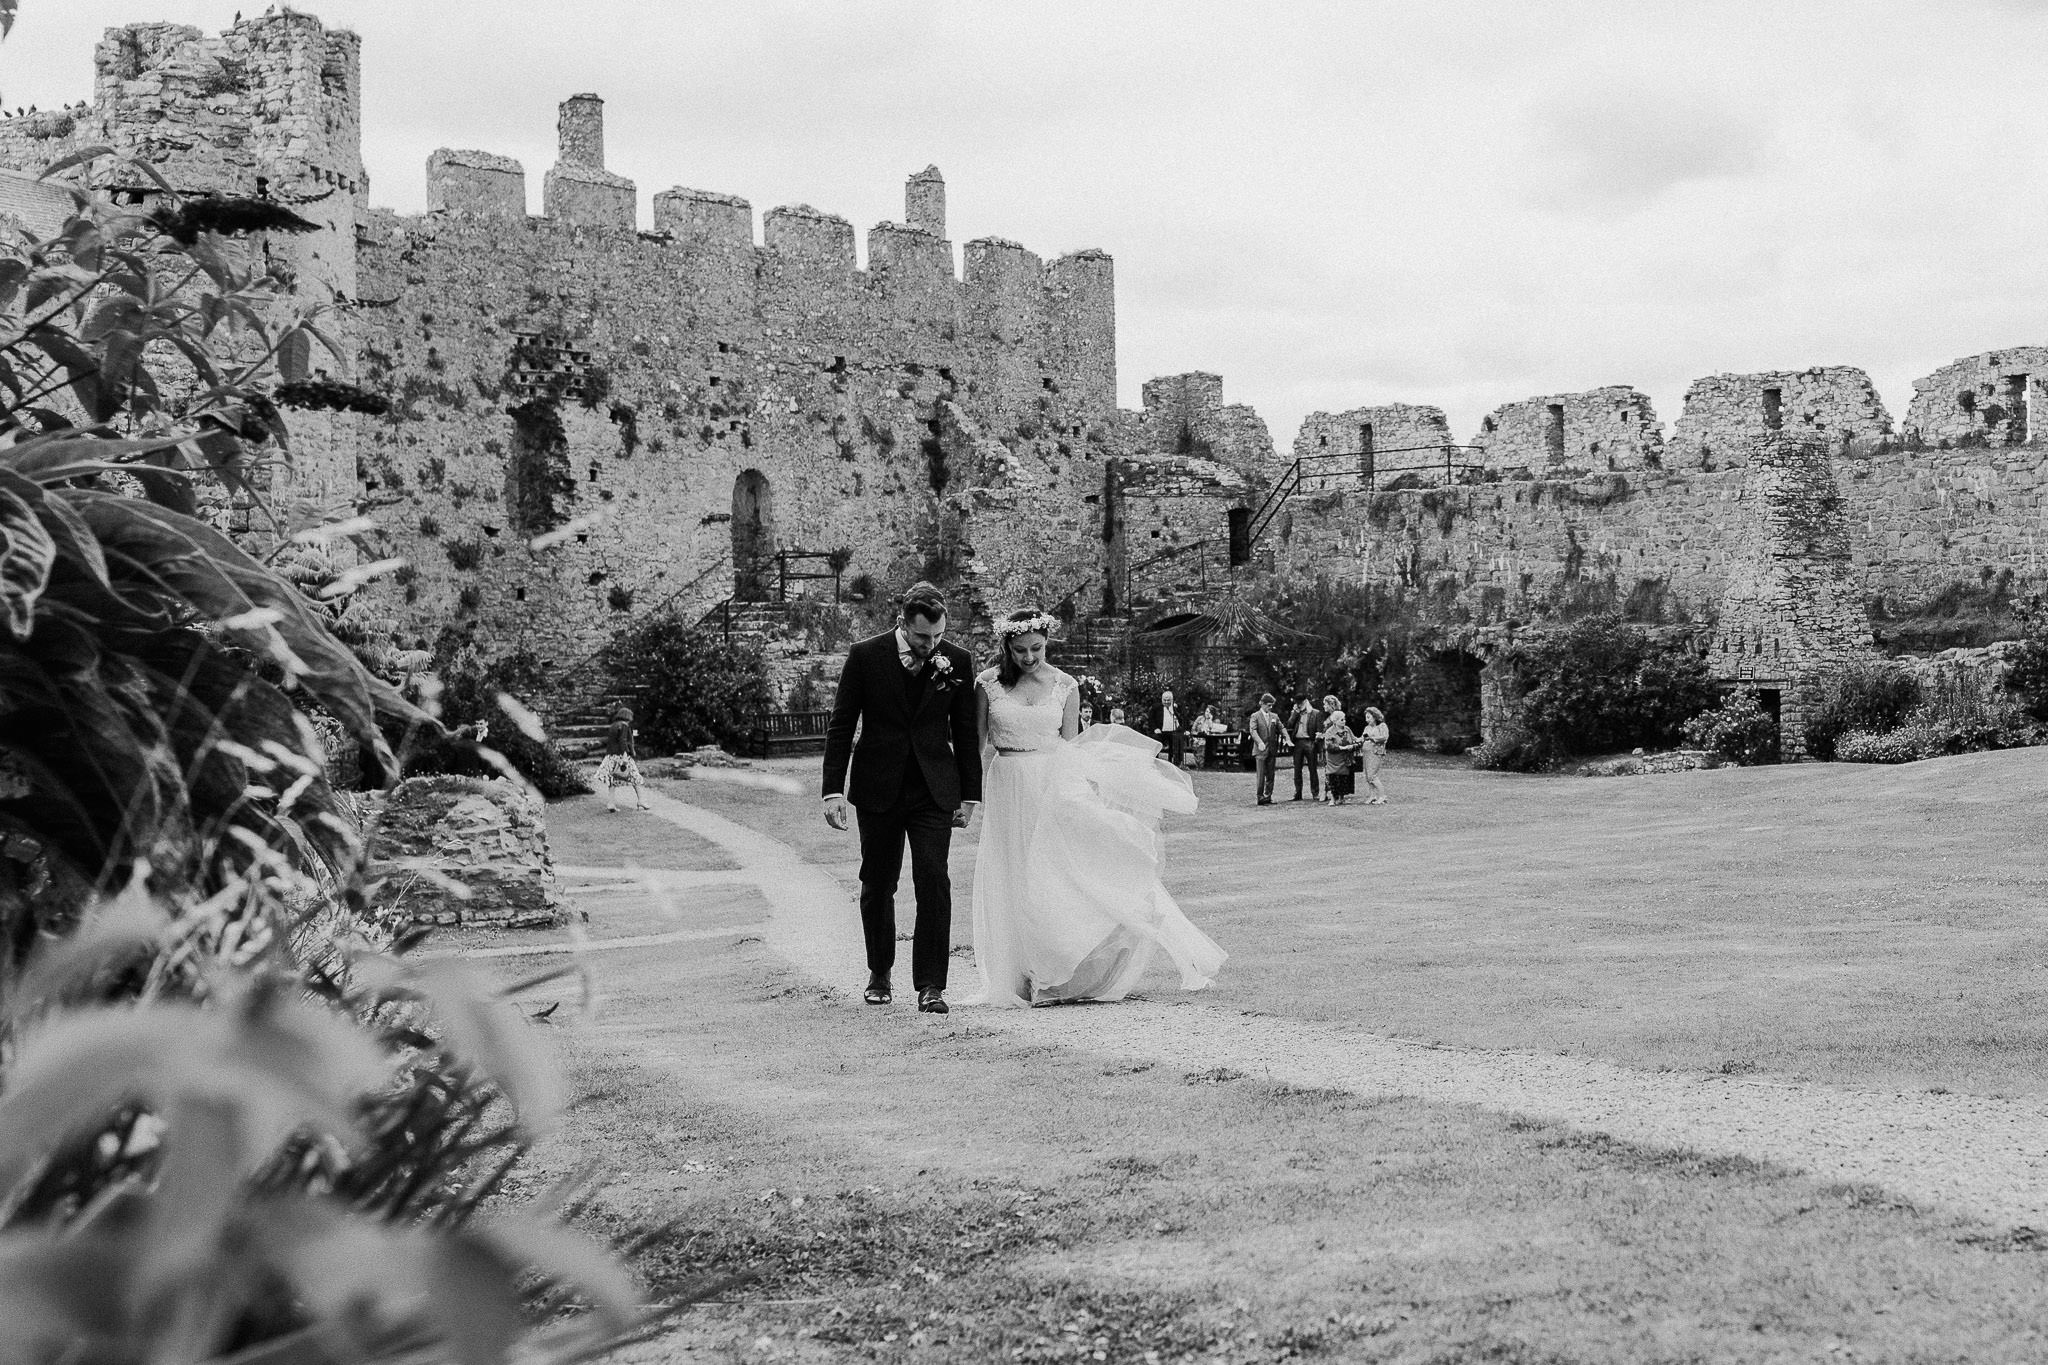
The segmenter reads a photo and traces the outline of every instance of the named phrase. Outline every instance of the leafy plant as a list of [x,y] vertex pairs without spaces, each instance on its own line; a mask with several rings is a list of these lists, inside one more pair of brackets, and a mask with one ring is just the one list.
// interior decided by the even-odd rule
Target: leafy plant
[[[263,391],[281,354],[304,352],[319,338],[311,319],[272,323],[284,306],[281,283],[210,234],[186,244],[163,236],[152,220],[82,196],[60,232],[0,256],[0,692],[5,698],[0,743],[0,824],[17,854],[0,867],[0,928],[19,949],[143,859],[159,889],[215,893],[273,873],[334,873],[352,856],[350,832],[321,771],[324,752],[301,707],[314,704],[354,736],[381,775],[396,769],[377,725],[432,726],[429,718],[365,668],[329,631],[328,611],[197,516],[197,483],[210,478],[262,505],[253,477],[259,463],[288,451],[286,430]],[[145,358],[175,355],[199,390],[170,404]]]
[[[20,1040],[0,1102],[0,1303],[0,1357],[11,1361],[198,1362],[226,1359],[366,1361],[431,1350],[474,1361],[501,1361],[522,1343],[545,1359],[565,1357],[625,1330],[638,1316],[633,1288],[610,1258],[563,1231],[550,1208],[434,1222],[390,1217],[392,1201],[364,1201],[347,1187],[358,1154],[376,1148],[364,1120],[413,1050],[391,1048],[344,1010],[310,997],[274,966],[215,977],[206,1003],[154,997],[126,1006],[69,1002],[79,984],[127,965],[139,947],[161,949],[176,937],[173,921],[135,885],[11,993],[8,1026]],[[367,997],[416,1016],[422,1005],[468,1045],[471,1062],[495,1063],[525,1132],[552,1121],[556,1099],[509,1009],[447,972],[421,973],[371,953],[350,964]],[[592,1303],[591,1315],[535,1334],[528,1329],[526,1277],[537,1271],[545,1283],[571,1288]],[[98,1182],[75,1181],[81,1163],[100,1167]]]
[[1740,766],[1776,763],[1781,758],[1778,721],[1764,710],[1754,689],[1738,686],[1718,706],[1686,721],[1682,729],[1688,743],[1721,755]]
[[2014,609],[2024,628],[2019,645],[2008,657],[2005,677],[2006,685],[2033,719],[2048,723],[2048,604],[2037,599]]
[[1855,663],[1805,683],[1800,690],[1800,704],[1805,716],[1805,748],[1812,757],[1825,760],[1835,758],[1837,741],[1852,730],[1879,735],[1901,726],[1921,701],[1921,687],[1905,669],[1891,662],[1868,661]]
[[639,729],[651,752],[676,753],[712,743],[734,747],[756,714],[769,708],[772,700],[765,664],[759,645],[725,639],[673,616],[656,616],[636,625],[607,645],[600,656],[603,665],[614,677],[634,688],[641,702],[635,714]]
[[[264,503],[256,471],[289,451],[269,386],[320,340],[309,317],[293,317],[284,282],[215,230],[259,223],[219,202],[191,214],[161,181],[160,217],[146,218],[81,195],[61,232],[0,253],[0,833],[0,1359],[36,1361],[367,1360],[425,1353],[492,1362],[529,1348],[552,1360],[592,1344],[584,1322],[533,1336],[521,1306],[529,1273],[574,1285],[599,1306],[589,1326],[608,1331],[623,1323],[630,1293],[605,1258],[533,1218],[480,1218],[482,1200],[553,1106],[510,1007],[445,971],[401,965],[363,944],[364,855],[353,820],[328,787],[316,720],[326,719],[388,776],[396,762],[379,726],[435,732],[435,723],[352,651],[334,606],[387,564],[342,572],[299,541],[267,565],[196,516],[199,484],[216,481],[263,513],[280,539],[291,530]],[[123,897],[87,918],[116,884]]]
[[[406,776],[445,773],[479,776],[501,775],[500,757],[550,800],[590,791],[578,769],[536,728],[524,723],[552,680],[547,669],[531,651],[516,651],[487,663],[468,645],[450,645],[432,671],[438,682],[438,713],[446,731],[419,733],[402,755]],[[475,736],[480,723],[487,727],[489,755],[480,750]]]
[[[1716,693],[1704,662],[1692,647],[1691,637],[1630,624],[1610,613],[1575,620],[1557,629],[1527,632],[1507,650],[1504,661],[1509,687],[1518,704],[1521,745],[1506,755],[1511,766],[1553,766],[1570,755],[1669,745],[1679,738],[1683,722],[1712,705]],[[1483,761],[1506,749],[1485,744],[1475,761]]]
[[1947,737],[1938,727],[1916,722],[1902,725],[1881,733],[1852,730],[1840,736],[1834,747],[1833,757],[1846,762],[1897,764],[1941,756],[1947,752]]

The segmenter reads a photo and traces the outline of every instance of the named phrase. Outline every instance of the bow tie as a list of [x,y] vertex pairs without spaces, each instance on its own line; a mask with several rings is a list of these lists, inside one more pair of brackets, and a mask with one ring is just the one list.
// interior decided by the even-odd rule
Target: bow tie
[[918,658],[912,651],[899,651],[899,658],[904,668],[914,672],[921,668],[926,661]]

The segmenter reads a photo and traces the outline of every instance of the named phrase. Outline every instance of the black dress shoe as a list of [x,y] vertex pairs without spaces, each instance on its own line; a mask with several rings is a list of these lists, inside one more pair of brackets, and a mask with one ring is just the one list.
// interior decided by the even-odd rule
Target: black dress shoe
[[917,1007],[919,1012],[942,1014],[949,1014],[949,1008],[940,990],[927,989],[919,991]]
[[886,973],[871,973],[863,995],[864,1001],[869,1004],[886,1004],[891,1002],[892,996],[889,978]]

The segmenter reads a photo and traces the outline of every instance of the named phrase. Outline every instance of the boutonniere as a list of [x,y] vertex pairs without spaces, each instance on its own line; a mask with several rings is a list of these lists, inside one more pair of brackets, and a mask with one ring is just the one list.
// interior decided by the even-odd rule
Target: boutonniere
[[953,666],[949,657],[935,651],[931,658],[931,664],[936,677],[943,678],[951,674]]

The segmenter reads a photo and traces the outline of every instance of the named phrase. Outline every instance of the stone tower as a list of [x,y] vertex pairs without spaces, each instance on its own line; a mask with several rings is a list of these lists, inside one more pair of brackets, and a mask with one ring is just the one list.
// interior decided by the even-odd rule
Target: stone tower
[[945,184],[937,166],[930,165],[909,178],[906,186],[905,207],[905,221],[910,227],[924,231],[941,240],[946,240],[946,213]]
[[1743,496],[1751,517],[1723,598],[1707,661],[1715,677],[1780,692],[1782,748],[1787,759],[1804,753],[1804,719],[1797,702],[1802,683],[1874,654],[1870,623],[1852,574],[1849,525],[1829,451],[1821,442],[1775,435],[1750,443]]
[[[96,51],[96,100],[81,129],[123,154],[149,163],[179,192],[217,192],[273,199],[318,225],[318,232],[296,236],[274,235],[268,250],[291,261],[300,295],[318,302],[356,295],[355,228],[366,208],[367,184],[360,149],[360,39],[350,31],[326,28],[317,17],[288,10],[241,21],[217,36],[177,23],[145,23],[109,30]],[[127,167],[116,167],[107,188],[143,197],[155,192],[154,183]]]
[[560,105],[558,119],[558,161],[544,176],[543,198],[545,215],[567,224],[631,231],[637,225],[636,188],[632,180],[611,173],[604,166],[603,101],[597,94],[585,93],[571,96]]

